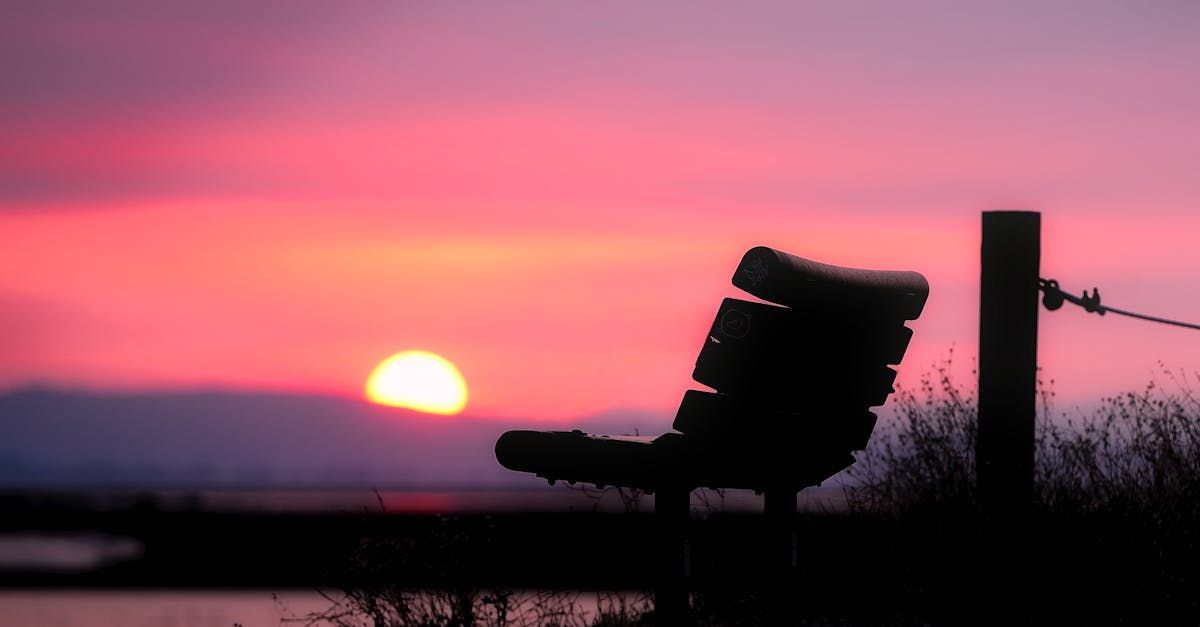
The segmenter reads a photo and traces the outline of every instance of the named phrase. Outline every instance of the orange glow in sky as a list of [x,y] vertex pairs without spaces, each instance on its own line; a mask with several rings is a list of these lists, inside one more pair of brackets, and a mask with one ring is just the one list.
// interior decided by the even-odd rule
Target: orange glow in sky
[[[1137,7],[1116,2],[875,5],[870,12],[838,4],[684,5],[512,3],[316,3],[301,19],[275,20],[230,1],[189,10],[132,0],[109,12],[20,9],[1,20],[0,53],[23,67],[0,78],[0,389],[36,384],[107,389],[225,387],[360,394],[366,374],[395,347],[420,346],[453,359],[471,385],[471,415],[561,420],[623,406],[671,411],[689,386],[691,368],[738,259],[750,246],[767,245],[828,263],[923,272],[932,291],[899,377],[907,385],[952,348],[966,378],[977,341],[979,212],[990,208],[1043,211],[1043,273],[1075,291],[1098,286],[1109,305],[1200,321],[1200,176],[1198,10],[1187,3]],[[1142,386],[1162,363],[1197,370],[1200,334],[1066,309],[1041,315],[1040,362],[1065,403]]]

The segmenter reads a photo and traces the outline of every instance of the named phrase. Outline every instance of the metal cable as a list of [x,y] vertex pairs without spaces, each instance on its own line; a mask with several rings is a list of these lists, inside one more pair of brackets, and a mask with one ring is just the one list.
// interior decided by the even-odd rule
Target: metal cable
[[1200,324],[1185,322],[1138,313],[1107,306],[1101,304],[1098,288],[1094,288],[1089,296],[1085,289],[1081,296],[1075,296],[1062,290],[1056,280],[1038,278],[1039,289],[1043,292],[1043,304],[1048,310],[1053,311],[1059,309],[1066,302],[1070,302],[1092,313],[1103,315],[1109,312],[1116,314],[1159,323],[1193,329],[1200,330]]

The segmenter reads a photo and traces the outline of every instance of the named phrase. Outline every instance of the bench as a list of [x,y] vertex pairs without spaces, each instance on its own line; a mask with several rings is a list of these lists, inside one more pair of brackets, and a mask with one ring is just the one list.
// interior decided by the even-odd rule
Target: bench
[[701,349],[692,377],[714,391],[687,390],[676,413],[672,431],[656,437],[629,437],[587,434],[580,431],[508,431],[496,441],[496,459],[507,469],[532,473],[549,480],[631,487],[650,492],[665,488],[688,491],[699,487],[797,491],[819,483],[855,462],[851,452],[866,447],[877,418],[869,409],[883,404],[892,391],[896,371],[913,333],[904,323],[919,317],[928,296],[928,282],[917,272],[861,270],[819,263],[763,246],[746,252],[733,275],[732,284],[767,303],[730,298],[723,300]]

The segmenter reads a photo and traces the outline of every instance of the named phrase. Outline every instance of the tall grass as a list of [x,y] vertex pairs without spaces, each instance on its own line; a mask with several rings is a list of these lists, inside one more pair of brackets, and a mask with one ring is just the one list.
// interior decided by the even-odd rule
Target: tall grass
[[894,398],[894,418],[880,422],[867,449],[856,456],[858,461],[847,471],[850,481],[845,489],[850,511],[900,514],[916,508],[972,507],[975,503],[975,448],[977,436],[977,408],[974,390],[956,385],[951,374],[952,362],[949,358],[921,377],[919,390],[899,389]]
[[[1054,413],[1052,384],[1038,380],[1039,410],[1036,421],[1034,450],[1035,470],[1033,499],[1035,508],[1054,513],[1123,512],[1154,518],[1193,517],[1200,512],[1200,400],[1192,387],[1200,378],[1162,368],[1159,376],[1139,391],[1102,398],[1097,409],[1088,414]],[[977,506],[975,458],[978,416],[975,388],[955,383],[950,359],[922,376],[918,390],[899,389],[894,400],[895,419],[880,423],[871,443],[848,472],[847,497],[853,512],[901,513],[917,508],[973,508]]]
[[894,419],[880,425],[871,444],[851,470],[847,497],[851,516],[885,519],[889,555],[878,560],[891,563],[907,581],[895,584],[896,598],[916,598],[914,613],[935,612],[959,604],[950,624],[979,620],[975,607],[1005,608],[1012,622],[1040,624],[1200,624],[1200,402],[1193,388],[1200,377],[1164,369],[1140,390],[1106,397],[1091,411],[1055,412],[1052,385],[1039,384],[1040,405],[1035,428],[1033,505],[1027,517],[990,523],[978,508],[975,478],[977,411],[975,389],[954,382],[949,361],[927,373],[916,390],[900,390],[896,397]]
[[1044,507],[1060,510],[1137,512],[1142,516],[1168,523],[1171,517],[1183,516],[1195,522],[1200,504],[1200,404],[1186,376],[1163,369],[1166,385],[1152,380],[1143,390],[1105,398],[1099,411],[1091,416],[1066,422],[1065,426],[1045,424],[1039,433],[1037,497]]
[[329,588],[319,591],[329,604],[325,611],[299,616],[286,615],[282,622],[314,627],[621,627],[635,625],[651,606],[647,595],[548,590],[515,590],[495,583],[503,580],[506,567],[491,551],[493,540],[486,516],[482,522],[441,515],[431,533],[417,537],[371,535],[361,538],[349,559],[329,574]]
[[628,627],[641,624],[650,609],[646,598],[615,594],[550,591],[471,590],[403,589],[393,587],[384,589],[349,589],[334,593],[324,593],[330,605],[325,611],[301,617],[284,618],[281,622],[307,626],[360,627]]

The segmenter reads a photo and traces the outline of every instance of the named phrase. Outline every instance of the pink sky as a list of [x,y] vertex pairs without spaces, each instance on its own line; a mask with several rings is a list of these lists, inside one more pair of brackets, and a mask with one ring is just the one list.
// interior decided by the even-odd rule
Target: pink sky
[[[356,395],[375,363],[400,349],[430,349],[457,363],[471,384],[470,414],[562,419],[620,406],[671,410],[690,383],[690,369],[721,297],[737,293],[728,280],[743,250],[762,243],[829,263],[922,271],[933,287],[899,380],[910,385],[953,346],[966,376],[977,342],[979,211],[1016,208],[1043,211],[1043,273],[1075,291],[1098,284],[1107,304],[1200,321],[1200,175],[1199,10],[1184,2],[1135,7],[1116,2],[738,4],[366,3],[347,9],[340,3],[208,3],[202,8],[133,0],[97,11],[84,2],[0,10],[0,388],[40,384],[130,389],[206,386],[310,390]],[[1067,403],[1144,385],[1159,364],[1196,371],[1200,333],[1066,310],[1042,315],[1040,361]]]

